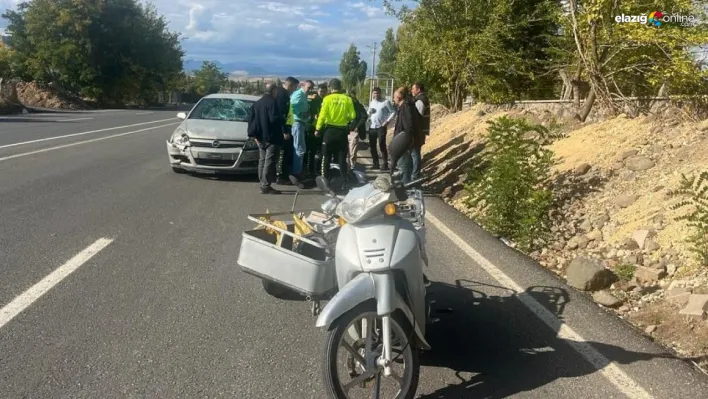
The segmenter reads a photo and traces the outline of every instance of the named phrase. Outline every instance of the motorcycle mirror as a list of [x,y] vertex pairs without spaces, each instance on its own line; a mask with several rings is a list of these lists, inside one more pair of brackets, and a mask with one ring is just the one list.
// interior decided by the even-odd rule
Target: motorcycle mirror
[[317,176],[316,179],[316,184],[319,189],[332,196],[335,196],[335,194],[330,187],[328,181],[322,176]]

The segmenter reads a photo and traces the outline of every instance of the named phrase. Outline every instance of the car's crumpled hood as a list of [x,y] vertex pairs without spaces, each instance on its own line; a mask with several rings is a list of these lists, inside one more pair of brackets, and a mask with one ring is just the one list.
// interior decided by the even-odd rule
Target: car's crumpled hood
[[225,140],[245,141],[248,139],[247,134],[247,128],[248,124],[244,122],[222,121],[214,120],[188,119],[179,127],[185,130],[190,139]]

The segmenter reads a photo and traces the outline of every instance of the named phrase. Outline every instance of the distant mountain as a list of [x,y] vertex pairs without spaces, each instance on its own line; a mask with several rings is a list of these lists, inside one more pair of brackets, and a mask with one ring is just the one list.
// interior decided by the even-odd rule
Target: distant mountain
[[[253,63],[243,62],[223,63],[219,61],[212,61],[223,71],[230,74],[234,73],[238,75],[248,74],[249,78],[258,77],[267,77],[272,76],[285,77],[291,75],[299,78],[329,77],[338,76],[336,69],[328,66],[310,65],[296,65],[284,67],[282,66],[271,66],[267,67]],[[200,69],[203,62],[203,60],[188,59],[183,62],[183,69],[188,72]]]

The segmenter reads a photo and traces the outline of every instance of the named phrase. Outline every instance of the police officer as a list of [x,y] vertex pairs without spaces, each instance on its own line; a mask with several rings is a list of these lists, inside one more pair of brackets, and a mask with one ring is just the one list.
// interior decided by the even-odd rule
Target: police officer
[[329,165],[336,156],[343,182],[346,182],[347,170],[347,161],[346,156],[348,148],[348,137],[350,125],[356,118],[356,113],[352,99],[345,94],[340,93],[342,89],[342,82],[338,79],[332,79],[328,85],[331,93],[324,98],[322,104],[316,124],[316,128],[315,135],[319,138],[321,134],[323,138],[322,150],[324,157],[322,162],[321,173],[326,178],[331,178],[329,171]]

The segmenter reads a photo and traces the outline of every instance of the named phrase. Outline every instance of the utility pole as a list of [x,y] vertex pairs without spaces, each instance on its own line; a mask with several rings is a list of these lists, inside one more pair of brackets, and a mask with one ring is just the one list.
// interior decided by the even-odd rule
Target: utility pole
[[375,71],[376,65],[376,57],[377,43],[375,42],[374,41],[373,46],[366,46],[373,50],[372,64],[371,68],[370,87],[368,101],[371,101],[372,93],[373,93],[374,81],[376,75]]

